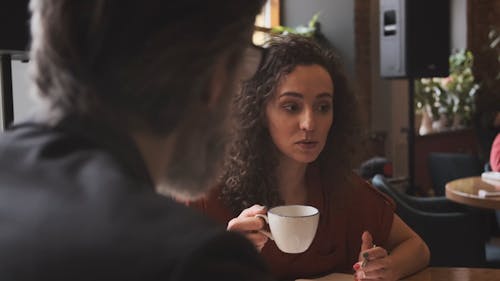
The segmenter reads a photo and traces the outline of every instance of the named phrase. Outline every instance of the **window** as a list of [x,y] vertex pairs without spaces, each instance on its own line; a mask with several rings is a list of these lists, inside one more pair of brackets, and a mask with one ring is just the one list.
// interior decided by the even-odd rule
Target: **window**
[[258,45],[262,45],[266,41],[270,28],[276,26],[280,24],[280,0],[268,0],[264,6],[261,13],[257,15],[255,23],[256,29],[253,36],[253,40],[254,44]]

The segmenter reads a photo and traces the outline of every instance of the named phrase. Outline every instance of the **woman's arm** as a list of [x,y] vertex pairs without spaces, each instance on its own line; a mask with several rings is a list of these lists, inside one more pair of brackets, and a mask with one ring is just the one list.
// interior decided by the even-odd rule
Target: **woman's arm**
[[387,247],[390,251],[390,256],[392,260],[392,265],[398,279],[412,274],[422,269],[428,265],[430,258],[430,252],[425,242],[405,223],[401,219],[398,215],[394,214],[393,222],[387,243]]

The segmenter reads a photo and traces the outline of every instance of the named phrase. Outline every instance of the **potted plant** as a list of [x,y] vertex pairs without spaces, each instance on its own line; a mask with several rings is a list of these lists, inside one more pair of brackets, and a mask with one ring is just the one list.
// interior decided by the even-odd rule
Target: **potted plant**
[[282,34],[296,34],[308,37],[312,37],[316,31],[316,25],[318,21],[319,15],[321,13],[317,12],[319,13],[314,14],[312,18],[309,21],[307,26],[301,25],[300,25],[296,27],[291,27],[279,25],[271,28],[271,32],[273,33]]
[[[456,52],[450,56],[449,60],[450,64],[450,73],[448,77],[444,78],[427,78],[417,79],[415,85],[415,109],[417,113],[422,114],[422,122],[421,126],[426,126],[419,131],[420,134],[449,129],[455,129],[470,126],[475,109],[475,96],[479,86],[475,81],[472,71],[473,61],[473,55],[471,51],[462,50]],[[428,119],[432,120],[432,129],[428,129],[428,124],[424,124]]]
[[472,52],[462,50],[450,56],[450,74],[448,77],[441,80],[442,87],[449,97],[450,102],[448,112],[454,118],[454,122],[452,125],[456,127],[467,127],[471,125],[472,118],[475,111],[475,100],[476,93],[479,88],[479,84],[475,80],[472,70],[473,64],[473,56]]
[[294,27],[278,25],[273,27],[268,31],[273,34],[284,34],[282,35],[290,34],[294,34],[313,38],[317,43],[326,48],[333,48],[333,45],[331,43],[321,31],[321,25],[319,21],[320,12],[316,12],[309,21],[307,25],[301,25]]
[[424,78],[416,80],[415,86],[415,112],[421,116],[421,122],[419,130],[419,134],[424,135],[432,132],[441,130],[447,126],[447,108],[449,108],[449,99],[441,85],[441,78]]

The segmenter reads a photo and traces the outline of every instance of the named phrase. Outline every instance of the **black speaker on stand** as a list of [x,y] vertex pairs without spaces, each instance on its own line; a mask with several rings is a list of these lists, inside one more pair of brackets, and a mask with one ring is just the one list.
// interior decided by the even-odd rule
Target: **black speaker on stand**
[[408,169],[409,187],[407,192],[412,194],[416,193],[414,181],[415,170],[414,163],[415,144],[414,105],[414,79],[426,77],[447,77],[449,72],[450,38],[450,0],[380,0],[380,71],[382,77],[391,79],[404,78],[409,80],[409,102],[408,129],[407,133],[408,139]]
[[14,116],[13,100],[12,79],[12,60],[20,60],[24,61],[28,60],[29,34],[29,23],[28,0],[5,0],[0,6],[0,51],[2,82],[1,92],[2,112],[2,128],[5,129],[13,122]]

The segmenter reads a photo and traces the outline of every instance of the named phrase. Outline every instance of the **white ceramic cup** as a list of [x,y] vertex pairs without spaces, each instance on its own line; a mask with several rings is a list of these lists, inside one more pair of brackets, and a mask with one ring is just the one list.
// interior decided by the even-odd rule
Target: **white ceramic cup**
[[278,248],[282,251],[288,253],[301,253],[307,250],[312,242],[315,236],[319,220],[319,211],[315,207],[303,205],[286,205],[282,206],[278,206],[268,210],[267,215],[258,214],[256,216],[264,219],[269,225],[271,232],[261,231],[263,233],[271,239],[274,240]]

